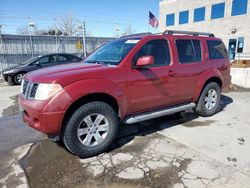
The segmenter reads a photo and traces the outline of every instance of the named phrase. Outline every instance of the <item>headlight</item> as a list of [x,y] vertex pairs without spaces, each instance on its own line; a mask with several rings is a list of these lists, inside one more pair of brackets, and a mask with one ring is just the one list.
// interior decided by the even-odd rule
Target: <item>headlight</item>
[[25,83],[24,78],[21,83],[21,93],[25,92],[24,91],[24,81]]
[[58,92],[62,89],[61,85],[57,84],[47,84],[41,83],[37,85],[37,89],[36,90],[34,99],[37,100],[45,100],[47,99],[54,94]]
[[14,69],[10,69],[12,70],[8,70],[1,72],[4,74],[10,74],[15,72],[17,70]]

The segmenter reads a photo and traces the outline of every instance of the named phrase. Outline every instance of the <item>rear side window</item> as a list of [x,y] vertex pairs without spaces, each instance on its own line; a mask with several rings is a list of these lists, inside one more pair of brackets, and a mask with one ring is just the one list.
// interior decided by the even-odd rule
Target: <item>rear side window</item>
[[200,62],[201,60],[201,48],[200,41],[198,40],[183,39],[180,39],[176,40],[176,45],[178,53],[179,62],[183,64],[188,63],[196,62]]
[[158,40],[154,40],[150,41],[143,46],[136,54],[134,57],[133,61],[134,63],[135,64],[140,57],[145,56],[153,56],[155,61],[154,65],[152,66],[158,66],[169,65],[170,63],[170,55],[168,43],[166,40],[162,39],[156,39]]
[[58,62],[67,62],[68,60],[67,56],[62,55],[58,55]]
[[214,40],[207,40],[207,44],[209,52],[209,58],[212,59],[227,59],[228,57],[226,48],[223,42],[222,41]]

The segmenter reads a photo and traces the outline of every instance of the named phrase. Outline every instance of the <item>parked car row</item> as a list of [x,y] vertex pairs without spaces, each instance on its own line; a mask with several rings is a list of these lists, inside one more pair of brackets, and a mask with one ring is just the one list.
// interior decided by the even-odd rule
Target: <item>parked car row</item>
[[2,75],[5,81],[10,85],[20,85],[22,81],[24,75],[29,72],[39,69],[52,66],[65,64],[72,63],[81,62],[82,60],[83,59],[71,54],[59,53],[51,53],[53,54],[40,55],[36,57],[32,58],[27,61],[23,62],[22,64],[10,67],[2,71]]

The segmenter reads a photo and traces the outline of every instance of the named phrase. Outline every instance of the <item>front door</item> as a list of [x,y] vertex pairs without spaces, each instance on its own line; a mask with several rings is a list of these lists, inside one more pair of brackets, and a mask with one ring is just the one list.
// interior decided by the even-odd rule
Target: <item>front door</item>
[[132,68],[128,75],[128,91],[127,93],[129,101],[129,112],[132,113],[144,111],[156,108],[163,107],[170,105],[174,103],[178,100],[177,83],[175,72],[175,66],[171,62],[170,52],[169,47],[168,41],[164,39],[155,39],[146,43],[135,55],[131,64],[135,65],[138,59],[143,56],[149,56],[149,55],[154,57],[154,65],[147,67],[135,68],[137,67]]

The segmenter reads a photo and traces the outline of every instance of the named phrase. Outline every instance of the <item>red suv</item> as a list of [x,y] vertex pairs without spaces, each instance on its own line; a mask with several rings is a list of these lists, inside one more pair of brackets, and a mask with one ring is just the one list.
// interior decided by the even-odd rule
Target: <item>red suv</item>
[[119,123],[130,124],[170,114],[192,109],[200,116],[211,116],[218,111],[222,89],[228,88],[231,79],[230,74],[230,65],[226,48],[222,41],[210,33],[175,31],[166,31],[160,34],[139,34],[127,36],[103,45],[90,55],[80,64],[79,63],[46,68],[32,72],[26,75],[22,84],[19,102],[24,121],[30,126],[54,138],[60,138],[71,152],[81,157],[89,157],[105,151],[116,138]]

